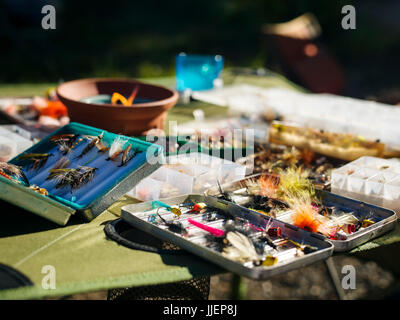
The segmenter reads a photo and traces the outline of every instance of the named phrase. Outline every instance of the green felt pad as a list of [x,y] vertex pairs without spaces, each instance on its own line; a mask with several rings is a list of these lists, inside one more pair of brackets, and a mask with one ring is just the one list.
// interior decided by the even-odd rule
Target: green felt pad
[[[187,280],[193,277],[224,272],[220,268],[193,255],[161,255],[127,248],[107,239],[103,229],[106,222],[118,218],[121,206],[136,202],[126,196],[90,223],[73,225],[62,228],[56,228],[52,230],[8,237],[0,239],[0,262],[16,269],[27,276],[34,284],[34,286],[8,290],[0,291],[0,299],[30,299],[48,296],[59,296],[82,292],[114,288],[147,285]],[[54,266],[56,271],[56,289],[43,289],[41,285],[44,275],[41,271],[44,265]]]

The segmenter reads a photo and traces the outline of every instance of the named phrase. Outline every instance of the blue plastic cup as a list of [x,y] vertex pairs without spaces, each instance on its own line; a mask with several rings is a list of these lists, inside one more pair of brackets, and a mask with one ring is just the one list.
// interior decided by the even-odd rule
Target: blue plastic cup
[[194,55],[183,53],[181,53],[176,56],[176,84],[177,90],[181,92],[184,91],[189,90],[193,91],[213,89],[220,78],[220,76],[224,63],[223,57],[219,55]]

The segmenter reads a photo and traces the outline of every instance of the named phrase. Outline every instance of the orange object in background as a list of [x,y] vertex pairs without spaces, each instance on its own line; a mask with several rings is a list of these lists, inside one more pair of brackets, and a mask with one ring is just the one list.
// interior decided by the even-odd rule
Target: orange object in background
[[40,116],[47,116],[51,117],[55,119],[59,119],[60,118],[68,115],[67,109],[61,101],[55,100],[57,101],[47,101],[47,106],[38,110]]
[[127,100],[124,96],[117,92],[114,92],[111,99],[111,103],[116,105],[119,100],[124,106],[131,106],[137,94],[138,90],[138,86],[136,86],[132,92],[129,98]]
[[138,90],[138,86],[136,86],[132,92],[128,100],[129,105],[132,105],[135,98],[137,94]]
[[115,91],[112,95],[111,102],[113,104],[117,104],[118,100],[119,101],[125,106],[128,106],[128,102],[126,98],[122,95],[116,92]]

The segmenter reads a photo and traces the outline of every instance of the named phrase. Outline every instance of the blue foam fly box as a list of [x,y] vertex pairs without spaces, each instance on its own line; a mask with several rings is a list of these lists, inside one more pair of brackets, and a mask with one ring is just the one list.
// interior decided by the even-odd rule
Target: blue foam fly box
[[[78,213],[89,221],[97,216],[142,180],[160,167],[163,162],[163,147],[133,138],[115,134],[96,128],[77,123],[71,123],[60,128],[8,162],[20,166],[31,184],[46,189],[49,195],[44,195],[33,190],[22,184],[17,183],[0,175],[0,198],[61,225],[65,225],[73,214]],[[91,180],[76,188],[71,188],[67,186],[57,186],[60,180],[54,179],[48,179],[50,172],[59,162],[62,157],[68,158],[68,169],[76,169],[82,167],[96,168]],[[107,160],[109,153],[108,149],[102,152],[98,147],[86,148],[90,143],[90,138],[102,137],[100,141],[102,146],[109,148],[118,137],[123,141],[123,147],[125,151],[130,144],[128,161],[122,166],[123,152],[113,160]],[[50,139],[61,135],[76,135],[76,144],[69,153],[63,154],[59,146]],[[30,154],[50,154],[46,161],[35,168],[31,163],[27,163],[23,156]]]

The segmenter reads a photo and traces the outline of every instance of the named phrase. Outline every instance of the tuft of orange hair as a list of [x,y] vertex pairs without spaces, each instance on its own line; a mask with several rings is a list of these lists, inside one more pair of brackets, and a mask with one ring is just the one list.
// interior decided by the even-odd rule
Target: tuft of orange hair
[[295,204],[292,208],[294,212],[292,216],[293,224],[298,227],[311,232],[318,232],[322,222],[318,219],[317,214],[311,203],[299,203]]
[[331,222],[329,217],[326,217],[318,213],[318,208],[316,204],[313,204],[309,194],[306,191],[300,194],[296,194],[296,196],[290,196],[290,207],[294,213],[291,216],[292,222],[295,226],[311,232],[321,233],[325,235],[330,235],[332,227]]
[[270,198],[276,198],[276,192],[279,186],[280,182],[279,176],[278,175],[264,174],[258,179],[258,183],[260,188],[259,194]]

